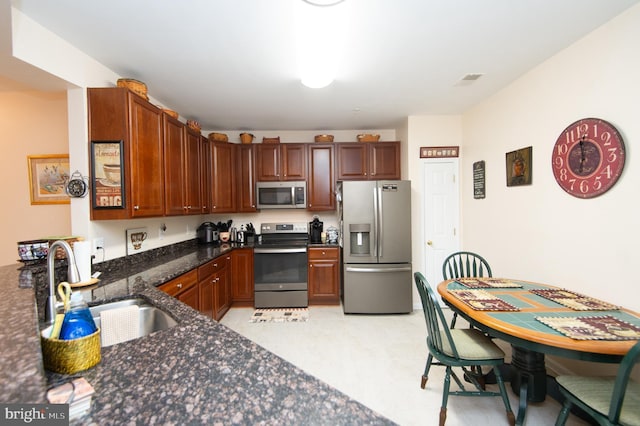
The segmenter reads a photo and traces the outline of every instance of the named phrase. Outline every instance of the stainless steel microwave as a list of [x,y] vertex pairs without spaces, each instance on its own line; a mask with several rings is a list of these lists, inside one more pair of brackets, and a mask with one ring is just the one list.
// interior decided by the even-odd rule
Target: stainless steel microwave
[[257,206],[258,209],[277,209],[306,208],[306,181],[288,181],[286,182],[256,182]]

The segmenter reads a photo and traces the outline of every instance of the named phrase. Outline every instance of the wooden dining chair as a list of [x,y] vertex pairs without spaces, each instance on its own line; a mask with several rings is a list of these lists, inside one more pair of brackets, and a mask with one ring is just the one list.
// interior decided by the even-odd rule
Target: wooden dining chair
[[[442,274],[445,280],[460,278],[483,277],[492,277],[492,271],[487,261],[481,256],[475,253],[467,251],[459,251],[451,254],[443,261],[442,270]],[[450,327],[454,329],[457,318],[457,313],[454,312]]]
[[[476,329],[448,329],[444,315],[433,290],[421,273],[415,272],[414,279],[421,298],[427,329],[427,344],[430,356],[446,367],[441,408],[439,422],[440,426],[445,424],[447,413],[447,404],[449,395],[474,396],[501,396],[505,406],[508,421],[510,425],[515,425],[515,417],[512,411],[505,386],[499,368],[494,368],[499,392],[485,390],[478,382],[470,371],[472,367],[486,365],[497,367],[504,363],[504,353],[492,340]],[[460,367],[475,389],[467,389],[463,383],[453,371],[453,367]],[[451,377],[455,381],[460,390],[450,391]],[[426,382],[427,369],[423,376],[423,389]]]
[[556,426],[564,425],[573,406],[577,406],[591,416],[600,425],[640,425],[640,383],[630,380],[630,375],[634,367],[640,360],[640,340],[629,351],[622,360],[615,377],[593,377],[562,375],[556,378],[561,394],[566,398],[556,421]]

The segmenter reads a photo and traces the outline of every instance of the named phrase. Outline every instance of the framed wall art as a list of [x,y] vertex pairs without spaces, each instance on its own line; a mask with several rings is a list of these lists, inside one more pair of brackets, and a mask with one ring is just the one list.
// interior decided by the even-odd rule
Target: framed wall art
[[69,165],[69,158],[68,154],[51,154],[49,155],[31,155],[27,157],[29,176],[30,196],[32,205],[47,204],[70,204],[70,198],[66,192],[65,188],[70,176]]
[[527,147],[506,153],[506,182],[508,187],[513,186],[530,185],[532,181],[532,147]]
[[124,178],[123,141],[91,141],[92,182],[91,186],[93,191],[92,197],[94,209],[123,209],[125,205]]

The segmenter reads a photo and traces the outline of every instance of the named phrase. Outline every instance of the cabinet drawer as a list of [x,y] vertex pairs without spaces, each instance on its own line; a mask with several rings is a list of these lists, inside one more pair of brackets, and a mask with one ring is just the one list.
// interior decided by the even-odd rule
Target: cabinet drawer
[[311,248],[311,246],[308,250],[308,260],[339,260],[339,249],[336,247],[325,247]]
[[202,280],[207,277],[217,272],[221,269],[226,265],[226,258],[229,254],[225,254],[220,256],[215,259],[210,261],[205,264],[200,266],[197,271],[198,275],[198,280]]
[[192,287],[197,284],[198,280],[197,271],[194,269],[158,287],[159,289],[172,296],[175,296],[180,293]]

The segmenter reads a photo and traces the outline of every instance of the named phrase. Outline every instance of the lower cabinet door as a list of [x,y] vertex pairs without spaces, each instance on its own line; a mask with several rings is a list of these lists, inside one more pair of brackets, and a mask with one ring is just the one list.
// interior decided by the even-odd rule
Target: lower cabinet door
[[177,296],[178,300],[190,306],[194,309],[200,311],[199,296],[199,290],[198,286],[192,286],[192,287],[184,291]]
[[210,318],[214,318],[214,282],[215,276],[210,276],[205,278],[199,282],[200,310],[202,314]]

